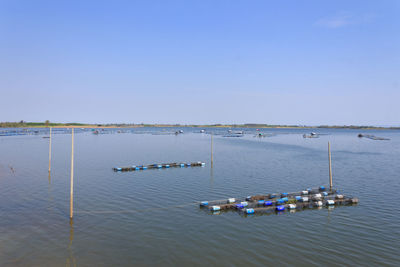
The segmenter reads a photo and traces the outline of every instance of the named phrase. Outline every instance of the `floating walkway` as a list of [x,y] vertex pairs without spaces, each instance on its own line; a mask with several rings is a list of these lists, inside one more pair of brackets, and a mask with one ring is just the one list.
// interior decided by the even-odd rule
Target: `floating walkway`
[[358,134],[358,137],[361,138],[363,137],[368,138],[372,140],[390,140],[389,138],[379,137],[373,135],[363,134]]
[[225,200],[205,201],[200,202],[200,207],[205,209],[213,213],[219,214],[222,211],[235,210],[243,214],[267,213],[276,212],[282,212],[287,210],[292,211],[301,210],[311,208],[332,207],[336,205],[350,205],[358,203],[358,198],[345,196],[334,190],[327,190],[323,185],[318,188],[310,189],[298,192],[286,193],[280,193],[261,195],[249,196],[245,198],[241,199],[230,198]]
[[201,167],[205,166],[205,163],[198,161],[200,162],[186,163],[164,163],[160,164],[140,165],[135,165],[128,167],[114,167],[113,170],[117,172],[119,171],[123,172],[130,171],[134,171],[150,169],[158,169],[178,167],[180,168],[189,167]]

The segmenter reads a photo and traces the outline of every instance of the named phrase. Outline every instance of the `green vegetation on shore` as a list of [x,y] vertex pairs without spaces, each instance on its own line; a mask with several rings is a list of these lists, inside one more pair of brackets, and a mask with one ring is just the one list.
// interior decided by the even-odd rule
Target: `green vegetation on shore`
[[0,128],[23,128],[46,127],[74,127],[97,128],[101,127],[118,128],[147,127],[190,127],[205,128],[209,127],[228,128],[326,128],[349,129],[400,129],[400,127],[389,127],[367,126],[359,126],[355,125],[343,126],[334,125],[334,126],[325,125],[317,126],[295,125],[280,125],[258,124],[253,123],[243,124],[221,124],[199,125],[166,124],[143,124],[145,123],[137,124],[114,123],[112,124],[96,124],[74,123],[76,122],[68,123],[56,123],[47,121],[43,122],[29,122],[22,121],[18,122],[0,122]]
[[85,125],[89,126],[89,124],[75,123],[52,123],[48,121],[44,122],[29,122],[22,121],[18,122],[0,122],[0,128],[24,128],[43,127],[57,127],[80,126],[85,126]]

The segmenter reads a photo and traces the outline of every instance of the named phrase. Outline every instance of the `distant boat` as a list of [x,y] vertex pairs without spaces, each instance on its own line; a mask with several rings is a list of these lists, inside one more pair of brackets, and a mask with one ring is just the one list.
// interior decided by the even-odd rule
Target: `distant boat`
[[313,132],[312,131],[309,135],[305,134],[303,134],[303,138],[319,138],[319,135],[317,133]]
[[203,129],[199,131],[201,132],[199,133],[204,133],[206,131]]

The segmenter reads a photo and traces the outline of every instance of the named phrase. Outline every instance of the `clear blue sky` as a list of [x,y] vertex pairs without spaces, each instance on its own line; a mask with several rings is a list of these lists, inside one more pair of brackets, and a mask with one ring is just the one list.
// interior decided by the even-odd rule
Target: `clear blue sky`
[[291,1],[241,0],[123,1],[38,1],[0,0],[0,121],[39,121],[105,123],[109,122],[154,123],[264,123],[275,124],[400,125],[400,0]]

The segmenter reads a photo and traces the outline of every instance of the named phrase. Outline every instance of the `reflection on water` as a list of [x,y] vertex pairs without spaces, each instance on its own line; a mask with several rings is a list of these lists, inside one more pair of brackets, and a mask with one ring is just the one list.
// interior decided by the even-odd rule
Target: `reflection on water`
[[73,218],[70,218],[69,223],[70,232],[69,233],[69,239],[68,250],[69,256],[66,261],[66,266],[71,266],[76,267],[76,260],[74,256],[73,247],[72,249],[72,244],[74,237],[74,233]]

